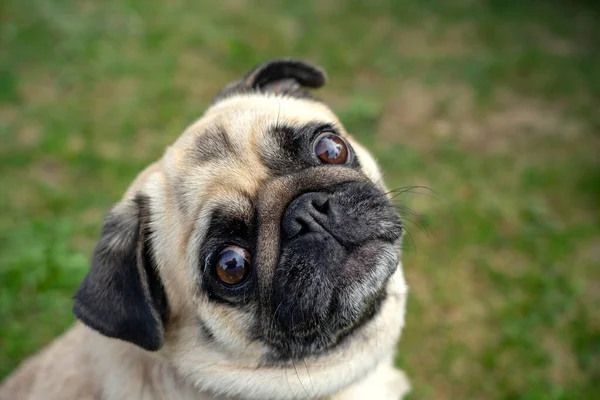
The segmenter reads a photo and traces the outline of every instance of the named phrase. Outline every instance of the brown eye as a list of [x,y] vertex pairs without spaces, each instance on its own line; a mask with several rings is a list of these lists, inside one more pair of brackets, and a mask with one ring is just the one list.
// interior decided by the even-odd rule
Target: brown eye
[[216,273],[219,280],[224,283],[230,285],[236,285],[242,283],[248,275],[251,267],[250,262],[250,254],[243,248],[236,246],[229,246],[222,250],[217,257],[216,264]]
[[314,150],[316,155],[322,163],[329,164],[340,164],[345,163],[348,157],[348,149],[344,140],[340,137],[332,133],[325,133],[316,138]]

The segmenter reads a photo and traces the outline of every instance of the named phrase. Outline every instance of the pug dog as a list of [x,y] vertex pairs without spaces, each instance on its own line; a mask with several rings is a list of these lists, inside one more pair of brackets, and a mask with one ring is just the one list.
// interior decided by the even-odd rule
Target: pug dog
[[377,164],[368,151],[350,136],[331,109],[308,93],[309,89],[323,86],[327,77],[321,69],[301,60],[281,59],[262,64],[240,79],[223,88],[201,118],[188,127],[160,159],[142,172],[107,216],[90,268],[74,297],[74,313],[79,321],[66,333],[21,366],[0,388],[1,400],[166,399],[225,400],[360,399],[397,400],[409,391],[407,379],[393,364],[395,350],[404,322],[407,288],[399,259],[403,224],[390,199]]

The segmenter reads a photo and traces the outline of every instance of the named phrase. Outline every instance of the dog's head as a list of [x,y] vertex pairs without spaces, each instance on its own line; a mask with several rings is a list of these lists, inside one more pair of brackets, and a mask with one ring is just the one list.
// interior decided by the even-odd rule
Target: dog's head
[[264,64],[225,88],[216,98],[212,106],[165,152],[164,157],[141,173],[122,199],[109,213],[90,270],[76,294],[74,312],[81,322],[107,336],[127,341],[167,358],[184,378],[201,389],[256,399],[289,399],[328,395],[361,378],[380,361],[391,356],[403,322],[406,289],[399,262],[399,248],[403,223],[390,202],[379,171],[371,155],[348,134],[331,110],[304,90],[324,85],[325,72],[302,61],[277,60]]

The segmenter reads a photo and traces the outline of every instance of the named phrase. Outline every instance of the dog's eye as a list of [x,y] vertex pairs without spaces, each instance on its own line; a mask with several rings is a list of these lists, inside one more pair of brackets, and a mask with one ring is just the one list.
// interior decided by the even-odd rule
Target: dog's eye
[[342,164],[346,162],[348,157],[348,148],[346,142],[339,136],[330,132],[326,132],[317,137],[314,143],[314,152],[321,162],[327,164]]
[[236,285],[242,283],[248,275],[251,267],[250,260],[250,254],[243,248],[236,246],[228,246],[219,253],[216,262],[216,274],[219,280],[224,283],[230,285]]

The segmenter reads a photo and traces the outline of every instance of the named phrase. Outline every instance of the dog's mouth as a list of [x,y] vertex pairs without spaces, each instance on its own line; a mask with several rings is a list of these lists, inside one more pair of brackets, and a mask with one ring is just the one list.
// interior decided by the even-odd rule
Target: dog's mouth
[[262,318],[261,339],[270,345],[279,359],[293,359],[323,353],[341,344],[375,316],[386,296],[385,287],[390,276],[395,272],[398,262],[398,242],[402,233],[401,220],[378,189],[363,183],[348,183],[332,192],[309,192],[300,195],[288,205],[281,222],[281,246],[279,260],[273,277],[272,296]]
[[296,360],[303,359],[310,356],[318,356],[329,352],[342,345],[377,315],[386,297],[386,290],[381,290],[366,306],[359,318],[347,325],[341,325],[336,328],[325,323],[321,322],[316,322],[312,328],[294,330],[293,332],[274,328],[261,338],[265,342],[271,347],[272,351],[269,356],[269,362],[276,363],[285,363],[291,360]]
[[[270,362],[280,362],[285,363],[291,360],[296,360],[311,356],[318,356],[326,353],[341,345],[355,334],[377,315],[387,295],[386,290],[382,289],[367,302],[359,316],[351,321],[339,324],[331,323],[325,320],[314,320],[312,326],[298,326],[291,330],[281,329],[273,325],[261,338],[265,342],[271,347]],[[330,316],[331,321],[336,319],[336,312],[332,312]]]

